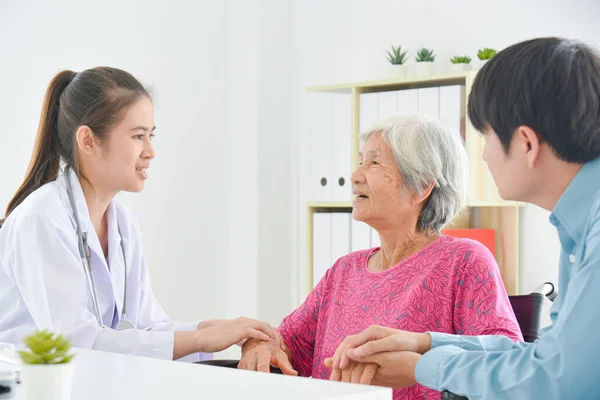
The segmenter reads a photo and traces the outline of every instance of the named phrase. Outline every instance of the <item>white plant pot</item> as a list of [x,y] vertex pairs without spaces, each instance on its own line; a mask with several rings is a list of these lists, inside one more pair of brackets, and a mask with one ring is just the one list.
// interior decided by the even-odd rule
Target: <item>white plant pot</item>
[[390,72],[391,78],[396,79],[402,79],[406,77],[408,72],[408,67],[405,63],[404,65],[390,65]]
[[435,69],[434,62],[417,62],[415,66],[415,75],[418,76],[427,76],[432,75],[435,73]]
[[479,60],[479,68],[481,68],[490,60]]
[[70,400],[72,391],[73,369],[73,363],[49,365],[40,365],[24,364],[22,368],[22,374],[21,378],[24,395],[23,400]]
[[471,64],[463,63],[460,63],[456,64],[451,64],[451,70],[456,72],[463,71],[468,71],[472,70],[472,66]]

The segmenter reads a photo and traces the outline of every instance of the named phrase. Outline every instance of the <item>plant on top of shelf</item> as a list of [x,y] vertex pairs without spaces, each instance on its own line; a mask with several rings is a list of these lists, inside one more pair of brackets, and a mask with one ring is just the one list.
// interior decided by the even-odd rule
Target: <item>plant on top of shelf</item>
[[423,62],[434,62],[435,58],[434,50],[425,48],[421,48],[417,53],[416,60],[418,63]]
[[435,55],[433,49],[421,48],[417,53],[416,58],[415,56],[417,62],[415,66],[416,76],[425,76],[432,75],[435,71],[435,64],[434,66]]
[[390,72],[391,76],[395,79],[399,79],[404,78],[407,74],[408,68],[406,64],[407,59],[408,50],[403,50],[402,46],[398,46],[397,49],[393,44],[391,52],[387,49],[387,58],[390,63]]
[[404,64],[407,60],[407,57],[408,51],[406,50],[403,51],[402,46],[398,46],[397,49],[393,44],[392,47],[392,51],[386,50],[387,54],[387,58],[391,65],[400,65]]
[[466,56],[455,56],[450,59],[451,63],[452,63],[451,68],[454,71],[468,71],[472,69],[471,63],[472,59],[471,57],[464,55]]
[[472,60],[472,58],[468,56],[455,56],[451,58],[451,63],[454,64],[469,64]]
[[480,60],[488,60],[495,56],[497,52],[495,49],[489,48],[484,48],[479,50],[478,49],[477,55]]

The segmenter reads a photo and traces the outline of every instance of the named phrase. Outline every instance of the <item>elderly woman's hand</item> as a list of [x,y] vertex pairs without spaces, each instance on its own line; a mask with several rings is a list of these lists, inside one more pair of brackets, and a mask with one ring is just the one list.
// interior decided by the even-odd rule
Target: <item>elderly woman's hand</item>
[[253,339],[248,340],[242,347],[242,357],[238,365],[238,369],[242,369],[254,371],[266,372],[270,373],[270,366],[277,367],[286,375],[298,375],[298,372],[294,370],[290,360],[291,358],[290,353],[285,351],[287,348],[279,336],[277,340],[272,340],[264,341]]
[[371,384],[372,381],[379,367],[376,363],[367,363],[352,361],[350,361],[345,369],[341,370],[336,368],[332,369],[333,358],[327,358],[324,362],[325,366],[331,369],[333,370],[330,376],[330,380],[335,381],[363,384]]
[[[417,353],[408,351],[393,351],[389,352],[385,352],[363,358],[362,362],[350,361],[347,367],[339,374],[332,373],[330,380],[384,386],[394,388],[404,388],[416,384],[415,371],[416,365],[421,355]],[[333,364],[333,360],[329,358],[325,360],[325,364],[328,368],[332,368]]]
[[425,333],[417,333],[399,330],[391,328],[373,325],[369,327],[359,334],[347,337],[338,347],[333,357],[332,364],[332,368],[342,370],[346,369],[351,359],[360,361],[362,358],[382,352],[397,351],[408,351],[422,354],[431,348],[431,338],[429,334]]

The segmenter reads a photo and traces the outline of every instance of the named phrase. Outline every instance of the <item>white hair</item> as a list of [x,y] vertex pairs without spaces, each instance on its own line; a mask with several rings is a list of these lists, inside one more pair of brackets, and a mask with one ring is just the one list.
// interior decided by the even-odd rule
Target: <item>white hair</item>
[[419,218],[418,229],[438,232],[453,219],[465,205],[468,194],[468,161],[464,143],[458,131],[454,131],[440,120],[428,115],[412,113],[398,115],[379,121],[360,134],[361,145],[375,134],[381,133],[384,140],[391,148],[405,183],[414,193],[421,194],[433,181],[434,187]]

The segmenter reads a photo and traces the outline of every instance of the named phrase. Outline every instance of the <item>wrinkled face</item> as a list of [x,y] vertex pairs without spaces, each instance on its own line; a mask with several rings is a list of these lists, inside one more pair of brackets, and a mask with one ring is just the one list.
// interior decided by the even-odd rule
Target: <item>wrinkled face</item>
[[359,156],[359,166],[353,173],[351,177],[354,195],[352,216],[355,220],[364,222],[376,228],[383,227],[390,224],[393,220],[420,213],[420,209],[411,201],[408,188],[404,188],[404,181],[395,159],[392,149],[383,139],[379,132],[369,138],[361,148]]
[[151,160],[155,157],[155,153],[152,142],[154,127],[154,112],[152,102],[144,96],[129,108],[123,120],[108,133],[106,142],[101,148],[95,164],[103,171],[98,176],[100,185],[107,190],[116,192],[121,191],[138,192],[142,190],[148,177],[147,169],[150,165]]

